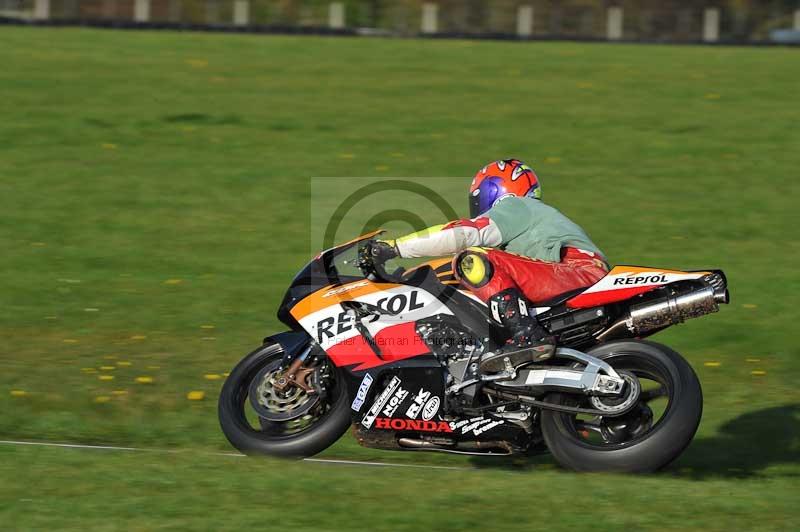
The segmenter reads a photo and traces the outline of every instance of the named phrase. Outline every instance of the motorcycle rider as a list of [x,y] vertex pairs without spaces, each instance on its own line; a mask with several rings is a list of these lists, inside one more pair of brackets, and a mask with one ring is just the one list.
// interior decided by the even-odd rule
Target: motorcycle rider
[[514,367],[522,362],[544,360],[552,357],[555,341],[529,312],[526,300],[545,307],[547,301],[564,293],[590,286],[607,274],[609,267],[604,255],[580,227],[556,209],[540,201],[542,193],[538,178],[532,169],[519,160],[509,159],[490,163],[477,172],[469,188],[470,218],[453,221],[389,241],[375,243],[371,252],[376,260],[385,261],[395,257],[410,258],[454,255],[453,270],[460,283],[489,305],[494,318],[511,332],[510,346],[480,361],[483,371],[499,371],[510,362]]

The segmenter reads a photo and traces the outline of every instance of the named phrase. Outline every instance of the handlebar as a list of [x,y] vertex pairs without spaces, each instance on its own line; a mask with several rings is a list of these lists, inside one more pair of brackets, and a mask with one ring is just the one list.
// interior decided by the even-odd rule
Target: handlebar
[[358,255],[358,266],[367,279],[395,283],[400,282],[403,273],[406,269],[399,267],[391,274],[387,272],[384,265],[385,261],[380,261],[378,256],[373,252],[375,240],[368,240],[359,246]]

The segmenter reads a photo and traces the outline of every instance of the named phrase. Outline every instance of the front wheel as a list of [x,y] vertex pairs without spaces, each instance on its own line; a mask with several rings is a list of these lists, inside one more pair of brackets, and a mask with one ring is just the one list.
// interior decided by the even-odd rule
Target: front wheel
[[298,387],[277,389],[275,385],[282,375],[283,350],[278,343],[268,343],[248,355],[232,370],[221,391],[218,408],[220,425],[229,442],[244,454],[290,457],[305,457],[319,453],[337,441],[351,424],[345,387],[337,368],[333,366],[323,352],[309,355],[304,365],[307,369],[304,383],[311,391]]
[[[678,457],[692,440],[701,419],[703,402],[700,384],[689,363],[676,352],[663,345],[648,341],[628,340],[607,343],[596,347],[587,353],[608,362],[617,372],[637,379],[641,389],[637,404],[627,413],[619,417],[575,415],[547,410],[542,412],[542,434],[554,458],[563,466],[578,471],[606,471],[636,473],[652,472],[664,467]],[[571,406],[591,406],[585,398],[560,393],[549,396],[548,401]]]

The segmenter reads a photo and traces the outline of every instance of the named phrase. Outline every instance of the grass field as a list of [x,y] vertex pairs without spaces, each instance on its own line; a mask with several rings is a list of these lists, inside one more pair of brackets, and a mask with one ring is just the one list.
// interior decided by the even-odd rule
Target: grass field
[[[0,521],[15,529],[239,529],[280,519],[281,526],[303,529],[353,528],[355,518],[369,518],[377,529],[543,528],[569,531],[587,523],[619,529],[792,529],[800,525],[796,501],[800,465],[797,321],[800,133],[798,50],[584,44],[303,38],[50,29],[0,28],[0,358],[0,438],[113,444],[186,450],[175,455],[0,447]],[[273,312],[293,274],[309,259],[313,196],[308,179],[322,175],[337,193],[349,176],[453,176],[449,200],[465,214],[465,188],[476,167],[502,156],[522,157],[538,171],[547,199],[584,226],[613,262],[683,268],[720,267],[729,275],[733,302],[719,313],[657,335],[691,360],[703,383],[706,405],[698,437],[682,458],[662,474],[644,478],[565,473],[546,457],[527,463],[362,449],[348,435],[323,456],[348,459],[468,467],[467,471],[362,468],[240,459],[208,454],[229,448],[216,423],[215,399],[225,373],[267,334],[283,329]],[[204,392],[204,400],[188,401],[189,391]]]

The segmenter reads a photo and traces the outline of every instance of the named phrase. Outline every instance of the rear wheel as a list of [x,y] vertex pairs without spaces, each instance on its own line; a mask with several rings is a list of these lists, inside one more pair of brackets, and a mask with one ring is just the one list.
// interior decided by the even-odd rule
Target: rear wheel
[[[646,341],[630,340],[603,344],[587,352],[609,363],[625,380],[634,379],[641,390],[636,404],[625,414],[619,417],[599,416],[590,417],[547,410],[542,412],[542,433],[550,451],[562,466],[579,471],[608,471],[642,473],[658,470],[673,461],[690,443],[698,427],[702,413],[702,393],[699,381],[688,362],[676,352],[663,345]],[[560,393],[551,395],[547,400],[564,405],[598,408],[587,399]]]
[[245,454],[302,457],[314,455],[329,447],[343,435],[351,422],[345,389],[337,369],[322,352],[310,354],[303,366],[310,370],[304,374],[304,383],[309,390],[296,386],[279,389],[275,387],[285,369],[281,365],[283,350],[279,344],[269,343],[250,353],[234,368],[225,383],[220,395],[218,411],[221,428],[232,445]]

